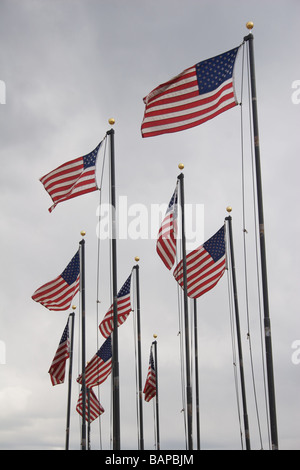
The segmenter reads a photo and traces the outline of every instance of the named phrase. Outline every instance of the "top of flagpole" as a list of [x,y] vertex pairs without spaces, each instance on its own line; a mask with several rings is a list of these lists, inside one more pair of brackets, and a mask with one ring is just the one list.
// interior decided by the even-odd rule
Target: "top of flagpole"
[[[112,127],[105,133],[108,135],[114,135],[115,131],[114,131],[113,127]],[[109,118],[108,121],[108,123],[112,126],[116,123],[115,122],[115,119],[113,118]]]
[[250,21],[246,23],[246,27],[249,31],[249,32],[248,36],[245,36],[244,39],[245,40],[253,39],[252,29],[254,28],[254,23],[251,21]]

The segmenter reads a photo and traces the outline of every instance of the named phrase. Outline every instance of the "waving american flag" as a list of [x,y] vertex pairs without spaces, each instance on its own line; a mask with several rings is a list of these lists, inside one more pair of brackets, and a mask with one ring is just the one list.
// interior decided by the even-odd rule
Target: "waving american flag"
[[152,349],[153,349],[153,345],[151,345],[149,363],[147,376],[143,392],[145,394],[144,398],[146,402],[149,402],[155,395],[156,397],[156,374],[153,356]]
[[99,150],[102,142],[93,150],[93,151],[86,155],[67,162],[39,179],[50,196],[54,204],[48,209],[51,213],[58,203],[65,201],[70,199],[99,189],[97,185],[96,176],[96,163]]
[[49,370],[51,381],[53,386],[64,383],[65,375],[66,362],[70,355],[69,352],[70,343],[69,338],[69,318],[66,325],[64,330],[58,347]]
[[[97,352],[88,363],[85,369],[85,381],[86,387],[91,388],[104,382],[110,374],[112,369],[112,356],[111,337],[109,336]],[[77,378],[77,382],[81,384],[82,382],[82,374]]]
[[170,201],[164,218],[161,226],[159,230],[157,242],[156,246],[156,250],[161,259],[167,268],[170,270],[175,262],[176,254],[177,223],[177,215],[178,193],[178,182],[175,189],[175,190]]
[[[131,300],[130,293],[131,279],[131,275],[130,275],[120,290],[117,296],[117,315],[118,321],[117,323],[118,327],[124,323],[131,311]],[[102,335],[106,338],[111,334],[114,328],[113,322],[114,320],[113,315],[114,317],[114,305],[112,304],[99,326],[100,331]]]
[[69,309],[73,298],[79,290],[80,266],[80,260],[79,249],[70,262],[61,274],[52,281],[45,284],[36,290],[32,296],[33,300],[40,303],[49,310],[57,311]]
[[[219,282],[225,271],[225,226],[222,226],[214,235],[201,246],[194,250],[186,256],[187,274],[187,295],[192,298],[197,298],[199,297],[211,289]],[[173,274],[178,283],[183,287],[183,262],[181,260],[176,267]]]
[[186,69],[181,73],[170,80],[156,87],[144,98],[145,108],[144,116],[141,128],[142,137],[149,137],[167,133],[172,133],[197,126],[213,118],[223,112],[237,105],[234,89],[233,73],[238,47],[222,54],[198,63],[191,67]]
[[[105,410],[104,409],[100,403],[96,395],[93,390],[88,388],[87,390],[86,411],[86,415],[85,419],[91,423],[93,421],[97,418],[102,414],[103,414]],[[82,391],[81,391],[78,399],[76,407],[76,411],[82,416],[83,411],[82,406]],[[90,412],[89,414],[89,410],[90,408]]]

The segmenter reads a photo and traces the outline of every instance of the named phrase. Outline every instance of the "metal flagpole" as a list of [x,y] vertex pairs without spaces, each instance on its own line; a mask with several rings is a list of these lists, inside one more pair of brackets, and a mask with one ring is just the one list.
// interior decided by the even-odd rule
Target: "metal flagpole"
[[[86,450],[86,422],[85,418],[86,408],[86,397],[85,374],[86,359],[85,332],[85,241],[83,238],[79,243],[81,248],[80,251],[80,283],[81,301],[82,339],[82,402],[82,425],[81,446],[82,450]],[[84,236],[85,235],[85,231],[81,231],[81,235]]]
[[[117,299],[117,264],[116,241],[116,206],[115,183],[115,160],[114,137],[114,130],[110,129],[107,133],[110,137],[110,157],[111,199],[112,211],[111,218],[112,216],[111,225],[112,231],[111,236],[112,258],[112,279],[113,301],[113,324],[114,326],[112,334],[112,368],[113,390],[113,450],[120,450],[120,409],[119,386],[119,361],[118,342]],[[112,125],[116,122],[112,117],[108,122]]]
[[[188,450],[193,450],[192,429],[192,395],[190,373],[190,360],[189,331],[188,308],[187,287],[186,264],[186,252],[185,229],[185,222],[184,199],[184,176],[182,172],[178,177],[178,179],[180,182],[180,200],[181,204],[182,232],[182,250],[183,270],[184,292],[184,312],[185,334],[185,345],[186,367],[186,395],[187,429],[187,436]],[[183,170],[183,164],[179,164],[179,168]]]
[[[274,382],[273,359],[272,352],[271,327],[269,312],[267,273],[265,239],[264,219],[263,210],[262,183],[261,178],[260,153],[257,106],[256,85],[253,40],[253,34],[250,32],[248,36],[244,37],[244,41],[248,41],[249,49],[250,73],[252,104],[252,115],[253,123],[256,172],[257,199],[260,242],[261,267],[262,279],[262,288],[264,311],[265,350],[267,371],[269,406],[271,434],[272,446],[272,450],[278,450],[277,418],[276,417],[275,387]],[[251,31],[253,23],[249,21],[246,26]]]
[[[65,450],[69,450],[69,445],[70,423],[70,417],[71,395],[72,375],[73,355],[73,351],[74,329],[74,319],[75,313],[74,310],[71,314],[70,312],[69,319],[71,316],[72,320],[70,340],[70,347],[69,364],[68,385],[68,395],[67,414],[66,431],[66,435]],[[72,307],[75,311],[76,306],[72,306]]]
[[[138,360],[138,391],[139,413],[139,450],[144,450],[144,442],[143,421],[143,407],[142,384],[142,376],[141,353],[141,338],[140,315],[140,298],[139,275],[139,265],[135,265],[134,267],[136,274],[136,283],[137,315],[137,338]],[[139,257],[135,257],[135,261],[139,261]]]
[[[157,349],[157,342],[156,340],[151,343],[154,347],[154,360],[155,366],[156,386],[156,394],[155,398],[156,402],[156,437],[157,443],[156,450],[160,450],[160,439],[159,418],[159,406],[158,385],[158,370]],[[158,336],[154,334],[154,339]]]
[[[234,250],[233,245],[232,224],[232,220],[231,216],[227,216],[225,220],[227,220],[229,229],[229,241],[231,261],[231,271],[233,286],[235,313],[236,325],[237,339],[239,359],[239,367],[240,371],[241,387],[243,408],[244,424],[245,434],[246,450],[251,450],[250,439],[250,433],[249,428],[247,408],[246,399],[245,382],[244,377],[244,369],[242,349],[240,329],[239,310],[237,292],[236,274],[235,267]],[[228,213],[232,210],[230,206],[227,209]]]
[[193,299],[194,313],[194,347],[195,353],[194,351],[195,365],[195,383],[196,405],[196,417],[197,437],[197,450],[200,450],[200,416],[199,393],[199,381],[198,358],[198,336],[197,315],[197,298]]
[[88,445],[87,447],[89,451],[91,448],[91,427],[90,418],[91,414],[90,401],[90,390],[87,386],[87,400],[88,406],[87,408],[88,412],[87,414],[88,418],[87,422],[88,432]]

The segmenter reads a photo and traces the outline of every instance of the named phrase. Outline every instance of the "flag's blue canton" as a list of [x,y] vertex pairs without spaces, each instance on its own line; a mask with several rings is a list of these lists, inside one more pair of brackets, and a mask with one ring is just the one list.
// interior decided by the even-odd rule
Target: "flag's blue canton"
[[111,340],[111,336],[109,336],[97,352],[97,356],[105,362],[111,358],[112,356]]
[[121,297],[130,293],[131,277],[131,275],[130,275],[120,290],[117,296],[118,298]]
[[96,160],[99,148],[100,148],[101,142],[92,152],[84,156],[83,157],[83,165],[84,169],[95,165]]
[[175,190],[173,195],[170,201],[168,208],[169,211],[171,207],[175,204],[177,204],[177,190]]
[[151,369],[155,372],[154,361],[152,352],[152,348],[151,350],[150,357],[150,361],[149,361],[151,365]]
[[234,65],[238,49],[239,48],[235,48],[227,52],[212,58],[206,60],[196,64],[196,69],[199,91],[199,95],[204,94],[212,91],[219,87],[222,83],[232,77]]
[[72,285],[76,280],[79,274],[80,267],[79,250],[77,252],[70,262],[61,275],[61,277],[65,280],[67,284]]
[[67,341],[69,334],[69,322],[67,322],[67,324],[64,330],[62,337],[61,336],[60,344],[65,343],[63,342]]
[[177,185],[176,188],[169,203],[166,213],[166,215],[172,211],[173,209],[174,215],[174,219],[176,219],[177,215],[177,208],[178,198],[178,194]]
[[203,244],[203,246],[207,252],[208,252],[215,262],[219,260],[225,253],[225,230],[223,225],[221,228],[216,234]]

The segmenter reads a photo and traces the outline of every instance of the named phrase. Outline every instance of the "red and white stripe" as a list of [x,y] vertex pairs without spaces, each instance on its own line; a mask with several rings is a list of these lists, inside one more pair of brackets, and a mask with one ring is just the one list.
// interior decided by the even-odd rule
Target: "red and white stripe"
[[95,170],[95,166],[91,166],[85,169],[83,165],[83,157],[79,157],[60,166],[56,169],[43,176],[40,180],[44,186],[46,191],[48,192],[54,203],[49,209],[51,213],[58,203],[59,203],[78,196],[94,191],[98,189],[96,181]]
[[[89,389],[87,394],[86,395],[86,407],[85,405],[86,410],[85,417],[86,421],[89,421],[90,423],[103,414],[105,410],[104,409],[100,403],[93,390]],[[76,411],[82,416],[83,411],[82,406],[82,392],[81,390],[78,400],[76,408]],[[89,399],[90,407],[89,405],[90,411],[90,420],[88,419],[89,415],[88,404],[88,392],[90,397]]]
[[152,90],[143,100],[145,104],[145,110],[141,128],[142,137],[148,137],[185,130],[201,124],[213,118],[223,112],[237,105],[234,89],[233,68],[238,48],[194,65]]
[[[124,323],[131,311],[131,303],[130,292],[124,296],[117,299],[117,316],[118,322],[117,320],[118,327]],[[109,310],[108,310],[99,326],[99,329],[104,338],[107,338],[112,332],[114,328],[113,324],[114,308],[112,304]]]
[[164,219],[160,228],[159,232],[156,246],[156,250],[161,259],[165,265],[170,271],[175,261],[176,255],[176,228],[174,225],[174,212],[169,212]]
[[[88,363],[85,369],[85,385],[90,388],[103,383],[110,374],[112,369],[112,357],[111,340],[109,336],[97,352]],[[77,379],[78,383],[82,384],[82,375],[81,373]]]
[[45,307],[50,310],[56,311],[65,310],[69,308],[71,304],[73,298],[79,290],[79,281],[80,275],[79,275],[74,283],[70,285],[60,276],[42,286],[33,293],[32,299],[40,303]]
[[58,348],[49,370],[50,378],[53,386],[64,383],[65,375],[66,361],[69,357],[69,338],[64,343],[60,344]]
[[[197,298],[214,287],[218,282],[224,273],[225,271],[225,253],[216,263],[203,246],[199,247],[186,256],[187,272],[187,295],[192,298]],[[183,274],[183,261],[181,260],[176,267],[173,274],[175,278],[182,288],[184,287]]]
[[157,386],[156,379],[156,375],[153,358],[152,352],[152,348],[151,346],[149,364],[147,376],[143,392],[145,394],[144,398],[146,402],[149,402],[152,398],[156,396],[156,390]]

